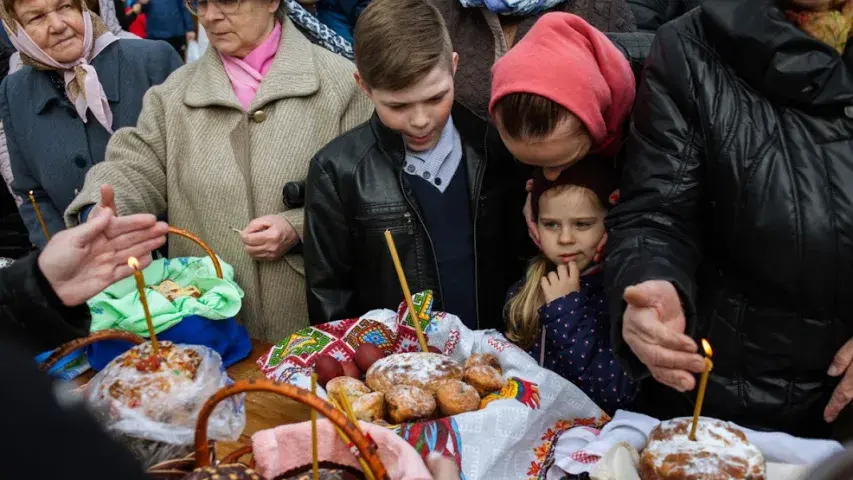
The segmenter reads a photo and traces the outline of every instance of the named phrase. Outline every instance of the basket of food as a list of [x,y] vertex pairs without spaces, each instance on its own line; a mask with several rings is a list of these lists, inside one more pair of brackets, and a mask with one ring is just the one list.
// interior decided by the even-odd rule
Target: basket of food
[[[170,227],[170,234],[186,238],[198,244],[207,256],[155,260],[141,272],[144,283],[144,292],[156,334],[161,339],[178,344],[187,343],[206,346],[218,352],[226,368],[245,358],[252,350],[247,330],[235,320],[242,306],[243,292],[234,280],[234,269],[218,258],[208,245],[193,234],[178,228]],[[92,331],[121,330],[143,336],[149,336],[145,313],[140,302],[141,295],[132,277],[113,284],[88,302],[92,318]],[[113,359],[130,348],[132,344],[119,340],[95,343],[87,349],[88,362],[95,371],[101,370]]]
[[[117,331],[102,331],[60,347],[42,366],[43,371],[49,369],[66,354],[104,340],[119,340],[135,345],[115,358],[80,390],[84,401],[105,430],[129,449],[146,468],[166,460],[183,457],[192,452],[196,431],[196,425],[205,400],[233,382],[225,371],[218,353],[204,346],[176,344],[166,341],[150,342],[129,332]],[[242,397],[234,397],[222,403],[212,412],[205,412],[207,429],[205,435],[217,440],[235,441],[244,429],[246,418]]]
[[[455,315],[432,310],[432,293],[426,291],[414,295],[411,308],[404,302],[397,311],[374,310],[358,318],[337,321],[302,329],[271,348],[257,363],[268,379],[306,387],[315,370],[323,387],[317,393],[325,398],[346,394],[358,419],[385,427],[402,437],[424,457],[433,452],[453,457],[467,479],[505,479],[534,478],[547,458],[540,458],[557,434],[577,425],[601,428],[610,418],[575,385],[541,366],[535,360],[495,331],[471,331]],[[427,348],[424,352],[413,317],[418,320]]]
[[[151,468],[149,474],[162,478],[184,478],[188,480],[209,480],[217,478],[289,480],[319,478],[325,480],[345,479],[392,480],[430,480],[431,476],[415,451],[398,437],[377,427],[354,421],[342,407],[333,405],[307,390],[288,384],[279,384],[263,378],[237,382],[218,391],[205,402],[198,417],[195,438],[195,453],[188,457],[162,463]],[[253,434],[252,444],[236,450],[217,463],[212,453],[207,434],[211,417],[221,403],[236,395],[241,395],[250,392],[273,392],[310,407],[314,413],[311,422],[282,426]],[[317,413],[325,418],[317,421]]]

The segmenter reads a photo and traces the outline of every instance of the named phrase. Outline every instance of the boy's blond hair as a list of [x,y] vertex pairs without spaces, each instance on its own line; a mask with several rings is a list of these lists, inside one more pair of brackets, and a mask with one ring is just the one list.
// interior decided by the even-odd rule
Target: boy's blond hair
[[355,63],[361,78],[371,89],[402,90],[416,84],[438,65],[444,64],[451,72],[453,63],[453,47],[444,21],[438,9],[426,0],[373,0],[358,18],[354,33],[354,45]]

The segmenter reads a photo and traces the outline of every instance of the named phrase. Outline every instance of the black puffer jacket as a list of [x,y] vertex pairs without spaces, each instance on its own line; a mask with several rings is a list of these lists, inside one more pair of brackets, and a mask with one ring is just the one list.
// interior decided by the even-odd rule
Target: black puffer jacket
[[674,19],[688,12],[701,4],[703,0],[626,0],[635,18],[637,29],[640,31],[649,31],[654,32],[665,23]]
[[[621,338],[622,293],[627,286],[651,279],[669,280],[678,288],[688,319],[688,334],[709,339],[716,353],[703,413],[748,425],[778,429],[802,435],[825,435],[822,413],[836,382],[825,374],[835,352],[853,335],[853,109],[853,47],[842,56],[788,23],[774,0],[708,0],[701,8],[660,28],[649,57],[632,119],[620,204],[611,211],[606,275],[613,306],[615,346],[625,365],[641,376],[643,368]],[[660,415],[688,415],[695,394],[665,398],[648,382]]]

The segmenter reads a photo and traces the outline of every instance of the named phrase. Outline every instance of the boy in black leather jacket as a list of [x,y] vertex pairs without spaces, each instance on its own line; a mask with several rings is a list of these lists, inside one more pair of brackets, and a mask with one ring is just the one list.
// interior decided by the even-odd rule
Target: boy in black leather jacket
[[309,315],[312,324],[358,316],[373,308],[396,308],[403,297],[383,235],[386,228],[393,234],[412,293],[431,288],[439,309],[457,315],[472,329],[499,328],[503,324],[501,310],[505,291],[523,272],[524,258],[533,251],[518,216],[525,199],[524,185],[530,171],[516,162],[503,145],[497,132],[488,124],[454,102],[453,78],[458,60],[439,12],[422,0],[374,0],[362,14],[355,29],[356,80],[377,107],[373,119],[329,143],[311,162],[306,187],[304,255]]

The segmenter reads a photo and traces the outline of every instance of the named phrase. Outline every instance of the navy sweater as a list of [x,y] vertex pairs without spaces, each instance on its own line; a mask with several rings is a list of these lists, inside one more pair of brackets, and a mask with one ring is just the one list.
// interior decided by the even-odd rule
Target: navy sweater
[[[540,323],[545,330],[545,345],[544,366],[575,384],[598,405],[610,414],[633,401],[639,386],[633,382],[622,369],[611,348],[608,305],[603,288],[603,276],[600,272],[581,277],[581,289],[548,303],[538,310]],[[535,344],[528,352],[536,361],[540,361],[542,335],[540,331]],[[520,289],[523,279],[510,290],[508,298],[512,298]]]

